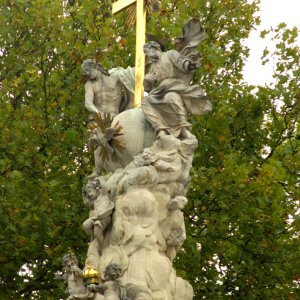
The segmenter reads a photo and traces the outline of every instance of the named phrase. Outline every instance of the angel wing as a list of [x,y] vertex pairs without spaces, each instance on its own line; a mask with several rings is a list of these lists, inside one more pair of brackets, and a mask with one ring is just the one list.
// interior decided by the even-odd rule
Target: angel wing
[[197,19],[192,19],[187,23],[185,24],[182,30],[182,37],[179,37],[175,39],[175,49],[183,55],[186,56],[195,56],[196,52],[196,48],[205,37],[205,33],[203,29],[200,24],[200,21]]

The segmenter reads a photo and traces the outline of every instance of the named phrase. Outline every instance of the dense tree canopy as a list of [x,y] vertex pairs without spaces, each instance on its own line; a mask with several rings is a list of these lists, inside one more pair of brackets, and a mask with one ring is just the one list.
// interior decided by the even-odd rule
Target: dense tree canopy
[[[180,36],[181,26],[191,17],[199,18],[206,32],[206,38],[199,47],[202,63],[195,79],[205,90],[213,103],[213,111],[205,117],[192,117],[193,131],[200,143],[195,155],[186,216],[187,239],[176,260],[176,271],[194,285],[195,299],[299,299],[300,263],[299,244],[300,210],[300,127],[298,118],[300,105],[300,50],[294,45],[299,31],[281,24],[275,29],[261,33],[273,37],[276,48],[274,54],[265,49],[262,59],[265,64],[271,59],[274,64],[274,84],[256,87],[243,82],[242,71],[249,52],[244,43],[250,32],[259,22],[257,1],[226,0],[168,1],[162,0],[160,9],[148,17],[147,32],[170,38]],[[3,0],[0,7],[0,257],[0,299],[64,299],[64,284],[54,279],[54,273],[61,268],[61,257],[71,247],[83,263],[86,254],[88,239],[80,226],[88,214],[83,208],[81,189],[93,165],[92,155],[86,149],[87,134],[86,130],[87,114],[84,108],[84,79],[80,72],[81,62],[87,58],[95,58],[107,68],[134,65],[135,30],[127,24],[127,11],[112,17],[111,1],[89,0],[48,1],[44,0]]]

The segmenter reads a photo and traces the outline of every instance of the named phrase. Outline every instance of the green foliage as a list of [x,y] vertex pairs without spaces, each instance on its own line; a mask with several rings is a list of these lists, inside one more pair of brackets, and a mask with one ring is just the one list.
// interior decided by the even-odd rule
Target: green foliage
[[[300,130],[299,121],[299,49],[294,45],[299,31],[282,24],[272,31],[265,31],[261,35],[271,35],[277,44],[274,54],[265,49],[262,59],[265,64],[271,59],[275,61],[273,85],[257,88],[243,83],[242,70],[249,50],[242,44],[259,20],[255,15],[258,9],[257,1],[235,0],[162,1],[160,11],[149,16],[147,32],[171,38],[180,35],[181,26],[191,17],[199,18],[208,35],[199,48],[202,59],[202,65],[195,78],[204,88],[213,103],[213,112],[205,117],[192,117],[193,129],[200,143],[195,155],[186,218],[187,240],[176,260],[177,272],[193,284],[196,299],[298,299],[299,293],[296,283],[300,276],[299,241],[299,173],[300,161],[299,152]],[[60,269],[62,255],[71,247],[83,263],[86,254],[88,239],[80,228],[87,215],[83,210],[81,191],[86,175],[90,173],[93,164],[90,153],[86,152],[86,131],[87,115],[84,109],[83,79],[80,74],[80,63],[87,58],[96,58],[107,68],[134,65],[135,30],[126,25],[126,11],[115,17],[111,15],[111,1],[81,0],[58,1],[32,0],[7,0],[0,8],[0,199],[0,299],[64,299],[64,284],[54,279],[54,273]]]

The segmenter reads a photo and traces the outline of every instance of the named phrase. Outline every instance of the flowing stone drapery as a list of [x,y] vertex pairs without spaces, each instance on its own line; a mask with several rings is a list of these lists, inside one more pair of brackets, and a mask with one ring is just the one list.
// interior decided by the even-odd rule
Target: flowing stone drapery
[[[192,19],[183,29],[183,37],[176,39],[176,50],[164,52],[158,42],[152,41],[145,45],[145,53],[149,63],[148,72],[145,77],[145,86],[149,93],[142,102],[142,108],[126,110],[116,115],[108,128],[104,123],[94,127],[92,137],[95,148],[95,171],[89,178],[83,190],[84,203],[90,211],[88,219],[83,223],[84,230],[91,237],[84,269],[83,277],[89,279],[85,288],[73,289],[77,293],[70,291],[69,299],[173,300],[192,300],[194,291],[189,283],[176,275],[172,262],[186,238],[183,210],[188,201],[186,195],[190,179],[189,174],[192,164],[193,154],[199,143],[190,131],[191,127],[186,118],[191,114],[202,114],[211,110],[211,104],[198,84],[190,84],[195,71],[199,64],[199,57],[195,49],[204,36],[198,20]],[[97,112],[100,116],[112,111],[120,112],[119,108],[108,108],[101,104]],[[128,86],[132,86],[132,77],[124,80]],[[106,94],[104,85],[101,97]],[[89,71],[91,76],[96,72]],[[120,105],[119,99],[116,103]]]

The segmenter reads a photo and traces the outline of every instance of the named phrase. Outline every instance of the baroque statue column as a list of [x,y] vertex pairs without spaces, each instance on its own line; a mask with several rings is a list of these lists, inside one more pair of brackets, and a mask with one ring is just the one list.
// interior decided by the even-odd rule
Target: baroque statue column
[[[167,51],[159,38],[151,36],[151,40],[143,46],[148,66],[144,81],[144,87],[148,94],[143,100],[140,108],[133,108],[134,72],[132,68],[106,70],[94,61],[88,60],[83,63],[82,70],[89,78],[86,87],[86,107],[91,113],[89,129],[91,133],[89,144],[95,151],[95,170],[88,178],[83,190],[83,201],[89,212],[89,216],[83,224],[83,229],[90,237],[86,260],[83,272],[76,266],[69,263],[72,256],[65,257],[65,266],[69,261],[68,277],[73,276],[69,283],[69,299],[186,300],[193,300],[193,289],[189,283],[176,275],[172,262],[186,238],[183,210],[188,201],[186,195],[190,178],[189,174],[192,164],[193,154],[199,143],[191,131],[191,125],[186,118],[191,115],[200,115],[211,111],[211,103],[199,85],[192,82],[196,70],[199,66],[199,56],[196,48],[205,36],[198,20],[192,19],[183,28],[182,36],[175,40],[175,49]],[[80,279],[73,280],[75,275]]]

